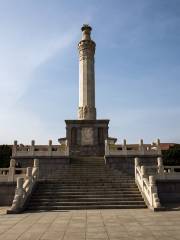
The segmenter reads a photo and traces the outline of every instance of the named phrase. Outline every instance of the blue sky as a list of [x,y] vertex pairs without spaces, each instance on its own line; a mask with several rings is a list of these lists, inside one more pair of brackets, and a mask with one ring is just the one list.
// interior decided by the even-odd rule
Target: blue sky
[[96,54],[96,104],[98,119],[111,119],[109,132],[110,136],[118,138],[120,143],[125,137],[129,143],[137,143],[141,137],[148,143],[159,137],[164,142],[180,142],[180,11],[180,0],[90,0],[85,1],[37,0],[0,0],[0,100],[1,104],[0,111],[0,143],[12,143],[14,139],[27,144],[33,139],[38,143],[47,143],[50,138],[55,143],[59,137],[65,137],[65,128],[64,119],[76,119],[78,104],[78,59],[77,44],[81,37],[80,29],[83,23],[88,23],[93,27],[92,38],[97,43]]

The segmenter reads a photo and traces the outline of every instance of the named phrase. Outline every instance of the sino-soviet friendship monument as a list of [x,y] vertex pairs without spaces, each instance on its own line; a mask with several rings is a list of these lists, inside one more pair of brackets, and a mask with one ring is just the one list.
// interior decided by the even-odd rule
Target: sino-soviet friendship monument
[[[31,145],[26,146],[15,141],[14,142],[10,166],[8,170],[1,170],[0,181],[5,182],[9,182],[8,189],[3,197],[4,204],[11,206],[7,213],[17,213],[27,210],[56,210],[89,209],[146,208],[157,210],[165,209],[169,203],[180,202],[180,195],[177,188],[174,192],[173,184],[179,185],[180,175],[175,167],[163,165],[160,140],[150,144],[144,144],[142,138],[138,144],[127,144],[125,138],[122,144],[116,144],[116,138],[109,137],[108,132],[109,119],[96,119],[95,92],[95,74],[94,61],[96,45],[91,38],[91,32],[92,28],[88,25],[83,25],[81,29],[82,31],[82,38],[78,44],[79,58],[79,96],[78,119],[74,120],[65,120],[66,126],[66,137],[58,139],[59,144],[54,145],[50,139],[48,145],[37,145],[33,139]],[[17,162],[21,168],[16,167]],[[14,183],[17,182],[16,190]]]
[[88,25],[84,25],[81,30],[82,30],[82,40],[78,43],[79,57],[79,99],[78,116],[78,120],[66,120],[66,130],[67,128],[66,137],[67,141],[68,139],[70,154],[73,155],[81,155],[85,156],[100,155],[104,155],[105,147],[105,141],[108,137],[108,126],[109,120],[96,120],[95,93],[95,82],[94,59],[96,43],[91,39],[91,27]]

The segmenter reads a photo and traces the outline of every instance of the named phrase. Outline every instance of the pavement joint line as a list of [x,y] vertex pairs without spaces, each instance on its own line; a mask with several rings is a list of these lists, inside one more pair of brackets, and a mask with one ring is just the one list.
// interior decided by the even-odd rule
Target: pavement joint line
[[87,239],[87,209],[86,211],[86,215],[85,228],[85,240]]
[[110,240],[110,237],[108,231],[106,227],[106,225],[104,221],[103,214],[102,216],[102,211],[100,209],[100,214],[103,225],[108,238],[108,240]]
[[[41,214],[40,217],[36,219],[36,221],[31,224],[30,227],[28,225],[28,229],[31,229],[33,227],[31,226],[37,223],[37,221],[40,221],[38,220],[42,218]],[[20,234],[17,239],[18,240],[26,231],[26,230]],[[30,216],[30,215],[29,214],[29,216]]]
[[[57,213],[53,220],[52,220],[48,226],[48,228],[54,223],[52,222],[56,222],[54,221],[58,218],[59,214],[60,213]],[[46,229],[44,233],[43,231],[39,238],[40,240],[41,238],[45,233],[46,231]]]
[[[69,226],[73,216],[73,212],[71,212],[70,218],[68,222],[64,231],[64,233],[61,240],[64,240],[65,235],[67,231],[68,227]],[[69,212],[68,211],[68,213],[69,213]]]
[[[10,230],[19,223],[26,218],[30,216],[28,215],[29,216],[25,216],[22,218],[18,220],[20,221],[17,221],[14,225],[10,226],[10,227],[7,231],[7,229],[1,234],[3,234],[9,231]],[[11,216],[10,214],[9,216]],[[16,239],[17,239],[17,238],[16,237]]]
[[[7,230],[2,229],[3,230],[0,236],[0,240],[7,236],[7,239],[20,240],[20,239],[24,240],[27,232],[27,238],[32,234],[31,240],[43,240],[42,236],[47,232],[48,239],[51,239],[51,231],[58,229],[58,224],[55,228],[51,228],[56,222],[61,225],[58,221],[62,219],[62,223],[61,235],[55,234],[53,240],[63,240],[62,238],[71,240],[76,239],[82,239],[91,240],[96,238],[110,240],[117,239],[121,239],[121,232],[122,234],[122,239],[133,239],[169,240],[175,240],[179,239],[180,229],[180,213],[176,212],[169,213],[167,212],[163,212],[155,214],[148,211],[138,210],[85,210],[83,211],[68,211],[67,213],[59,212],[49,213],[47,212],[29,213],[14,215],[0,215],[0,219],[3,225]],[[96,231],[88,236],[88,217],[90,220],[89,228],[99,228],[99,235],[96,235]],[[77,231],[78,234],[75,237],[76,229],[76,220],[77,222],[77,228],[79,222],[84,226]],[[38,232],[37,236],[33,238],[33,234],[31,229],[37,230]],[[132,231],[128,232],[128,226],[132,227]],[[72,224],[75,226],[74,231],[71,231]],[[20,227],[24,228],[22,233]],[[36,227],[38,221],[40,225]],[[127,224],[127,228],[125,228],[126,222]],[[47,225],[43,225],[44,222]],[[83,233],[85,228],[85,234]]]

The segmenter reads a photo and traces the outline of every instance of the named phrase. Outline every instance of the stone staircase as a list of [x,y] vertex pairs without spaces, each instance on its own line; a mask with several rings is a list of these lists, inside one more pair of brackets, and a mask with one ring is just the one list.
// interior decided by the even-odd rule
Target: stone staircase
[[32,195],[28,206],[28,210],[60,210],[83,209],[110,209],[133,208],[145,208],[146,206],[136,185],[133,177],[119,171],[111,169],[105,165],[103,158],[92,157],[94,158],[80,158],[71,160],[71,164],[63,169],[54,169],[53,174],[48,180],[39,181],[35,190]]

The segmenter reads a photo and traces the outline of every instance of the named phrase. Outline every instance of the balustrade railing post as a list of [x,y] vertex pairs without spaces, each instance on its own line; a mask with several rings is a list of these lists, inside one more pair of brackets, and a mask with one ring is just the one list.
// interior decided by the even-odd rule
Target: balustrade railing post
[[65,142],[66,147],[65,154],[67,156],[69,156],[69,144],[67,138]]
[[109,149],[109,143],[107,139],[105,141],[105,154],[106,156],[110,154]]
[[34,156],[35,150],[35,140],[32,140],[31,142],[30,151],[30,155],[33,156]]
[[15,157],[17,152],[17,148],[18,142],[17,140],[14,140],[14,143],[12,149],[12,157]]
[[37,180],[39,177],[39,159],[34,159],[33,169],[32,170],[33,178],[35,178]]
[[26,179],[31,179],[32,177],[32,167],[27,167],[26,172]]
[[142,177],[146,178],[145,177],[147,176],[146,167],[145,166],[141,166],[141,171]]
[[160,175],[164,174],[164,169],[162,157],[158,157],[157,159],[158,167],[158,172]]
[[52,140],[49,140],[48,149],[48,155],[51,156],[52,156]]
[[38,168],[39,166],[39,159],[34,159],[34,163],[33,166],[34,168]]
[[150,198],[151,202],[150,203],[152,207],[154,207],[153,204],[153,192],[155,184],[155,180],[154,176],[149,176],[149,180],[150,192]]
[[8,176],[8,180],[9,182],[13,182],[14,181],[15,171],[16,160],[15,159],[11,159],[10,162],[10,164]]
[[141,139],[139,144],[139,148],[140,154],[144,155],[144,146],[143,139]]
[[17,180],[17,188],[18,190],[22,190],[23,188],[24,178],[20,177],[18,177]]
[[140,160],[137,156],[135,159],[135,180],[137,177],[137,167],[140,167]]
[[156,180],[155,176],[149,176],[150,191],[151,197],[151,204],[153,205],[150,205],[154,208],[156,208],[160,207],[160,203],[157,192]]
[[127,155],[127,142],[125,138],[123,141],[122,149],[123,151],[123,155]]
[[161,148],[160,143],[160,139],[157,139],[157,144],[156,142],[157,150],[158,154],[161,155]]

